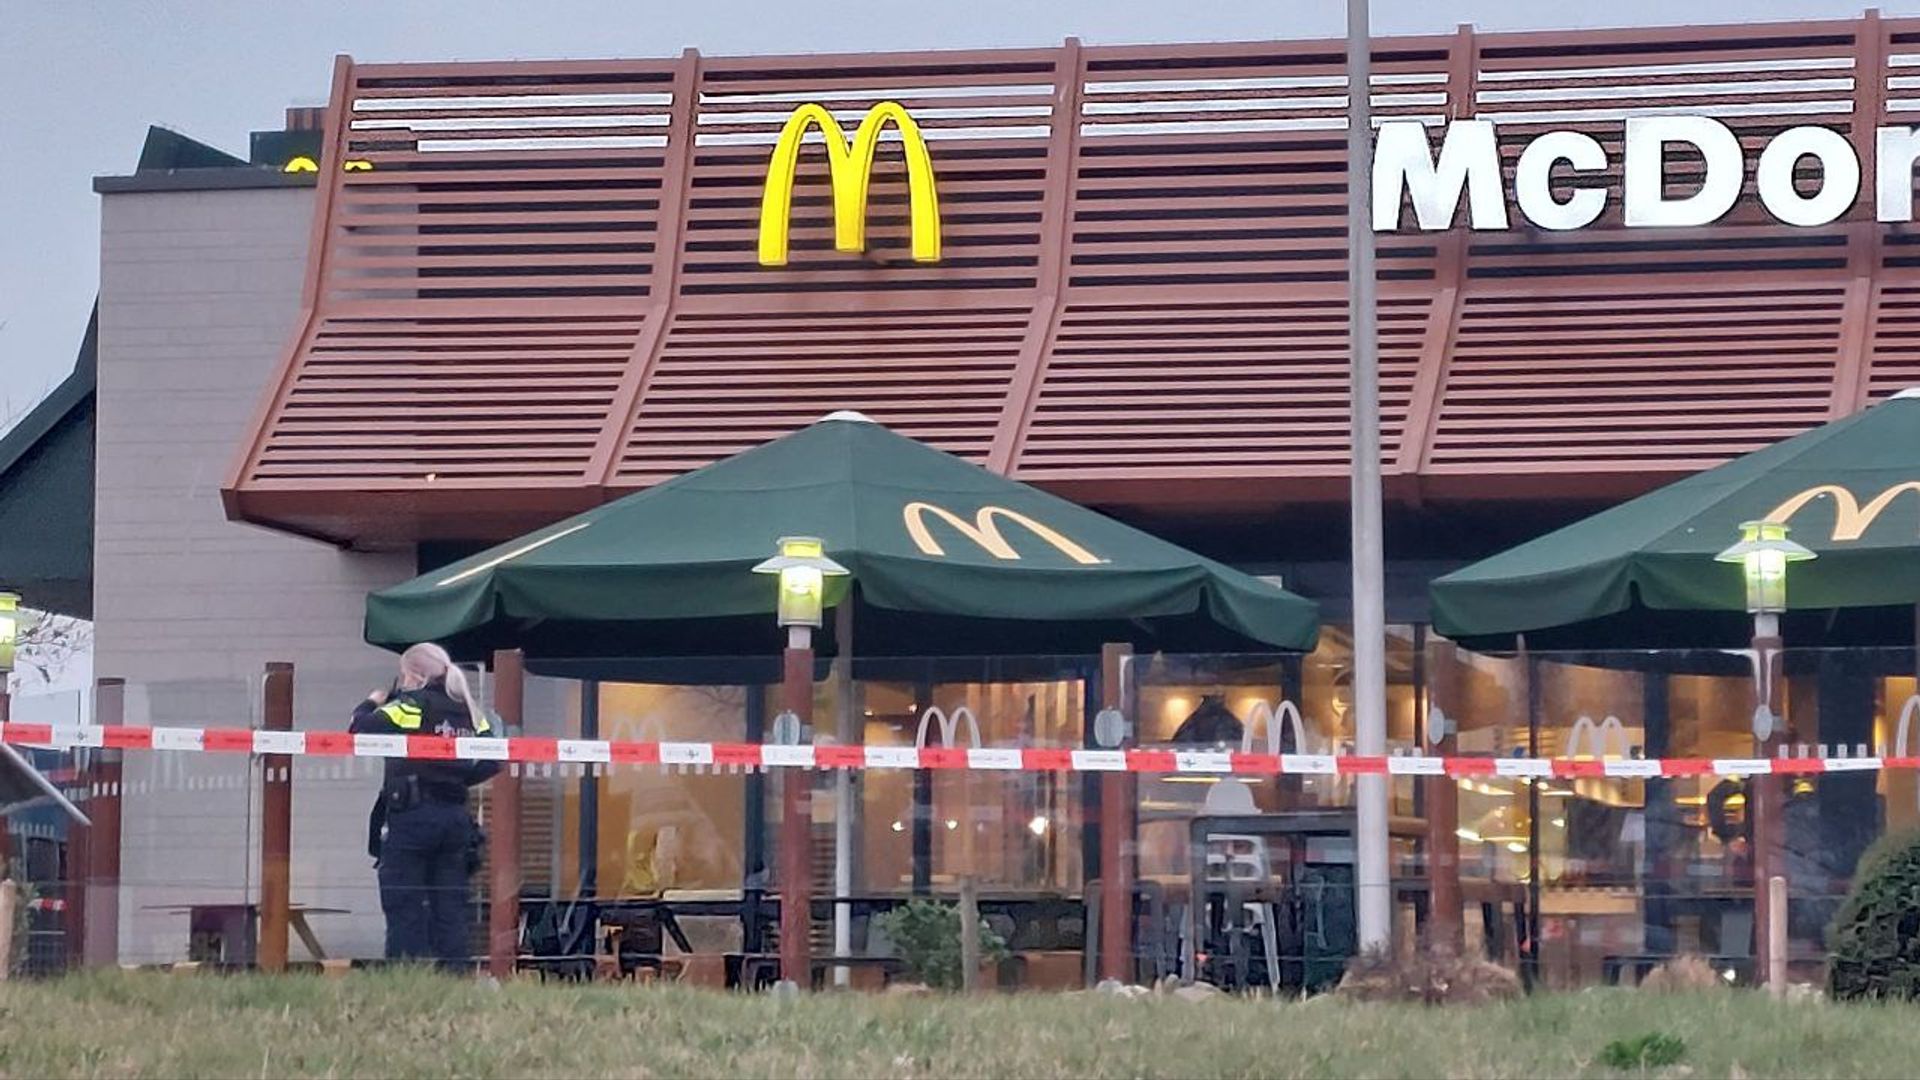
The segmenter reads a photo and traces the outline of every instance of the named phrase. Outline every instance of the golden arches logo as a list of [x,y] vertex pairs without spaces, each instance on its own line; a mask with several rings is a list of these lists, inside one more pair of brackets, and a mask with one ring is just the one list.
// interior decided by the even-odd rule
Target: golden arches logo
[[867,212],[875,152],[883,129],[891,123],[900,135],[908,172],[912,259],[921,263],[937,262],[941,256],[940,220],[932,163],[926,143],[917,124],[900,104],[888,100],[870,108],[850,141],[832,113],[819,104],[805,104],[796,109],[784,125],[771,155],[761,209],[758,254],[762,266],[777,267],[787,264],[795,175],[802,141],[808,129],[819,128],[827,147],[834,216],[835,250],[855,254],[865,249]]
[[1823,496],[1832,497],[1835,509],[1835,521],[1830,541],[1837,543],[1857,541],[1887,507],[1900,495],[1910,493],[1920,496],[1920,481],[1908,481],[1885,488],[1863,507],[1851,490],[1836,484],[1821,484],[1805,490],[1784,501],[1765,518],[1767,522],[1785,524],[1810,503]]
[[[286,162],[281,169],[286,173],[318,173],[320,164],[311,156],[297,155]],[[366,171],[371,171],[375,168],[371,161],[360,159],[355,159],[342,162],[342,172]]]
[[1006,539],[998,524],[999,519],[1018,524],[1080,565],[1097,565],[1107,562],[1052,528],[1022,513],[997,506],[984,506],[976,513],[974,521],[969,522],[945,508],[931,503],[915,501],[904,506],[903,517],[907,531],[918,549],[927,556],[946,557],[946,551],[927,526],[925,515],[931,514],[945,522],[995,558],[1006,560],[1019,560],[1021,556]]

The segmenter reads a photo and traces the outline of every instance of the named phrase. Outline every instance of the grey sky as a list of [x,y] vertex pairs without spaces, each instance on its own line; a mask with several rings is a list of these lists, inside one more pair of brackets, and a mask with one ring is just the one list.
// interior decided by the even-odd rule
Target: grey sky
[[[1334,36],[1345,25],[1339,0],[964,0],[937,4],[921,0],[544,0],[322,0],[316,4],[222,0],[0,0],[0,428],[68,372],[97,283],[97,199],[89,187],[93,175],[130,172],[147,126],[156,123],[243,155],[249,130],[277,127],[287,105],[323,103],[334,53],[380,61],[670,55],[690,45],[712,54],[1038,45],[1076,34],[1092,44]],[[1373,0],[1376,33],[1437,32],[1467,21],[1491,30],[1856,16],[1859,0],[1582,0]],[[1882,5],[1889,16],[1920,13],[1920,0]]]

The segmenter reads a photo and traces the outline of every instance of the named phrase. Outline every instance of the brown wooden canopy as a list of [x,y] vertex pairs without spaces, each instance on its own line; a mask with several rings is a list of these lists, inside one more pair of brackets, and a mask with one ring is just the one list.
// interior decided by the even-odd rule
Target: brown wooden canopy
[[[1344,70],[1337,40],[1094,48],[1070,41],[1057,49],[639,60],[335,66],[302,322],[226,488],[231,516],[365,545],[438,537],[493,540],[640,488],[847,408],[1066,496],[1118,507],[1259,510],[1345,493]],[[1802,430],[1920,380],[1920,233],[1872,221],[1873,126],[1920,121],[1920,92],[1903,88],[1920,59],[1920,19],[1853,21],[1382,39],[1376,50],[1376,110],[1386,117],[1500,119],[1507,168],[1532,133],[1571,126],[1599,136],[1614,162],[1608,215],[1595,227],[1570,233],[1410,233],[1382,238],[1382,368],[1389,492],[1400,499],[1626,495]],[[1853,211],[1829,227],[1778,225],[1748,197],[1719,225],[1683,231],[1618,228],[1621,117],[1627,107],[1717,116],[1756,149],[1782,128],[1815,123],[1851,132],[1869,178]],[[817,144],[802,155],[791,264],[778,270],[756,264],[756,229],[767,159],[780,124],[802,102],[855,111],[898,99],[928,133],[943,207],[945,259],[925,266],[908,260],[904,171],[896,146],[882,148],[865,256],[832,251],[826,164]]]

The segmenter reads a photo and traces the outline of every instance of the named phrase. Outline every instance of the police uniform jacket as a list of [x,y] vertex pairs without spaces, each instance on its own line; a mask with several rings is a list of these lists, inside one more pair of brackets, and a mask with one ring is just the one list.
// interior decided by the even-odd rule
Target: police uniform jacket
[[[355,734],[467,736],[494,736],[497,732],[482,713],[476,726],[465,704],[449,696],[443,679],[435,679],[415,690],[396,690],[382,705],[366,699],[356,707],[349,730]],[[383,793],[416,786],[419,797],[464,804],[468,788],[489,779],[500,770],[497,761],[426,760],[387,757],[384,764]]]

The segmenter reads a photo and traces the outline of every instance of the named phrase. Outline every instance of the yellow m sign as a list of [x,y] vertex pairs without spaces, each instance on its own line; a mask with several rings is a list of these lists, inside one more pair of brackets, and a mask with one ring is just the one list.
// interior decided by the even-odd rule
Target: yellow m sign
[[1784,524],[1804,507],[1822,496],[1831,496],[1835,506],[1835,522],[1831,538],[1833,543],[1858,541],[1877,517],[1899,496],[1906,493],[1920,494],[1920,481],[1909,481],[1888,487],[1863,506],[1849,489],[1835,484],[1818,485],[1796,494],[1779,505],[1765,519],[1770,522]]
[[850,142],[831,112],[816,103],[799,106],[785,123],[771,156],[762,202],[758,248],[759,264],[771,267],[785,266],[788,260],[790,223],[796,169],[802,141],[808,129],[818,127],[826,143],[832,192],[836,251],[857,254],[865,249],[868,197],[876,150],[882,130],[890,123],[899,131],[908,172],[912,256],[916,262],[937,262],[941,256],[940,220],[931,159],[921,130],[899,103],[882,101],[867,112]]
[[997,559],[1018,561],[1021,557],[1000,531],[998,518],[1018,524],[1075,562],[1084,565],[1096,565],[1107,562],[1055,530],[1022,513],[997,506],[985,506],[978,511],[973,522],[969,522],[943,507],[925,502],[911,502],[904,507],[903,516],[907,531],[918,549],[926,555],[945,557],[946,551],[928,528],[925,518],[929,513],[943,521]]

